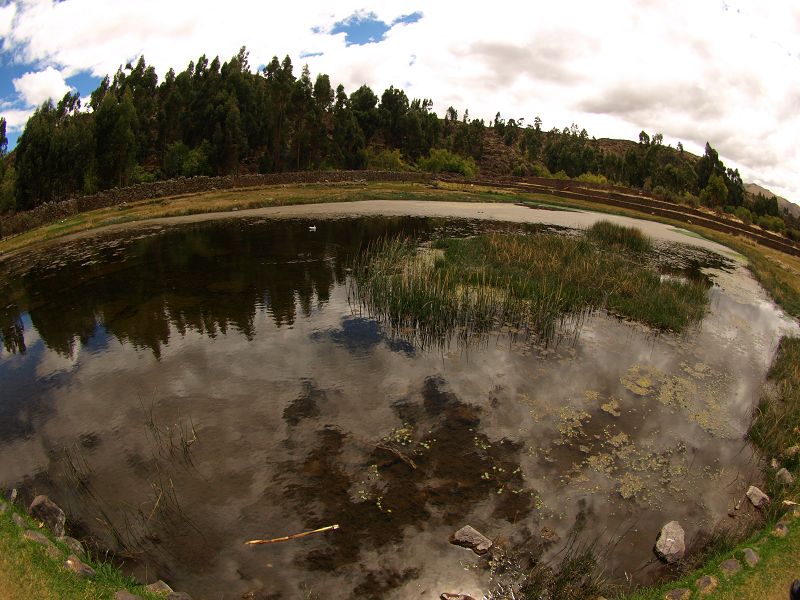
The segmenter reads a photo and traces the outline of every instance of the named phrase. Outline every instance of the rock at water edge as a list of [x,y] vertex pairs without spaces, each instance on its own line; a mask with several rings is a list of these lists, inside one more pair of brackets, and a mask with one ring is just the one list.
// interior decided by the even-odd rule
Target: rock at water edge
[[471,549],[478,555],[484,554],[490,550],[493,544],[492,541],[469,525],[463,527],[451,535],[449,543]]
[[769,497],[761,490],[754,486],[750,486],[748,489],[746,494],[751,503],[757,508],[762,508],[766,506],[770,501]]
[[685,550],[685,540],[684,531],[677,521],[671,521],[663,526],[657,538],[654,550],[657,556],[662,560],[671,564],[677,562],[684,556]]
[[785,485],[790,486],[794,484],[795,478],[786,468],[782,468],[777,471],[775,476],[778,481]]
[[131,593],[126,590],[120,590],[114,593],[114,600],[143,600],[143,598],[137,595]]
[[701,596],[707,595],[713,592],[718,586],[718,579],[712,575],[705,575],[696,581],[696,586]]
[[665,600],[688,600],[691,598],[692,592],[689,588],[679,588],[669,591],[665,596]]
[[39,495],[32,502],[29,509],[29,513],[33,516],[46,524],[55,537],[60,537],[64,535],[65,517],[64,511],[45,495]]
[[173,589],[166,583],[160,579],[155,582],[147,585],[146,588],[149,591],[157,593],[161,592],[168,593],[172,593]]
[[72,553],[80,557],[86,555],[85,550],[81,542],[76,539],[69,536],[64,536],[59,539],[69,548]]
[[775,537],[783,538],[787,535],[789,531],[787,526],[783,523],[778,523],[774,529],[772,533]]
[[93,577],[96,573],[94,569],[84,563],[75,555],[70,555],[64,564],[65,568],[78,574],[83,577]]
[[745,548],[743,551],[743,557],[746,563],[751,567],[753,567],[759,562],[760,558],[757,552],[750,548]]
[[720,564],[720,569],[725,576],[729,577],[737,573],[741,570],[741,564],[734,557],[725,561]]

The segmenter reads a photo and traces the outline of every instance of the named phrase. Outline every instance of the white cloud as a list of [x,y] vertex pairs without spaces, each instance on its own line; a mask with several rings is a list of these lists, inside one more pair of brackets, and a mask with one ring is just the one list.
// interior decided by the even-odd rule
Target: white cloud
[[33,109],[9,109],[3,108],[0,112],[1,116],[6,119],[8,133],[22,130],[26,122],[33,112]]
[[4,6],[0,6],[0,37],[5,37],[11,30],[14,17],[16,13],[16,5],[12,3]]
[[[641,129],[663,132],[667,142],[682,141],[688,150],[700,151],[709,140],[726,162],[741,169],[745,178],[769,184],[778,192],[800,201],[799,93],[800,82],[800,11],[791,0],[763,3],[752,0],[698,3],[691,0],[636,0],[587,3],[576,0],[545,4],[498,0],[476,11],[454,0],[431,3],[326,0],[310,0],[301,7],[285,3],[252,3],[244,0],[177,2],[149,0],[109,3],[99,0],[28,0],[17,7],[14,24],[3,44],[24,62],[56,66],[65,76],[87,69],[101,76],[143,53],[162,75],[168,67],[182,68],[202,53],[231,57],[242,44],[249,47],[252,65],[264,64],[274,55],[290,54],[297,65],[308,62],[313,72],[327,72],[350,91],[365,82],[379,94],[391,84],[407,87],[408,95],[431,97],[440,115],[451,104],[475,117],[491,118],[499,110],[506,117],[543,117],[547,128],[578,123],[596,137],[636,137]],[[324,32],[359,9],[389,23],[399,16],[421,10],[424,16],[418,23],[395,26],[379,44],[345,46],[344,34],[313,33],[314,26]],[[323,53],[300,60],[300,53]]]
[[60,100],[71,89],[60,72],[49,65],[45,70],[37,72],[28,72],[13,81],[14,88],[20,95],[26,106],[36,106],[49,99],[56,101]]

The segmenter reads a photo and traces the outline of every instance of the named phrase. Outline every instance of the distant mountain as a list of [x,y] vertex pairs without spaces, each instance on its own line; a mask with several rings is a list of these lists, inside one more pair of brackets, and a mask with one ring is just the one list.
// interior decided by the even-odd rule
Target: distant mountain
[[800,206],[782,197],[778,196],[769,190],[757,184],[751,183],[746,183],[745,188],[746,192],[754,196],[760,194],[768,197],[775,196],[778,202],[778,206],[781,212],[785,210],[794,216],[800,218]]

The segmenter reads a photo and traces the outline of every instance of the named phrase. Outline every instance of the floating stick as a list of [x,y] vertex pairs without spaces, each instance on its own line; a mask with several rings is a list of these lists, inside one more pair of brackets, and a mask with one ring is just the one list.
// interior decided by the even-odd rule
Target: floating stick
[[340,525],[337,524],[328,526],[313,530],[276,538],[264,540],[252,540],[244,542],[247,545],[259,545],[277,543],[302,538],[310,535],[339,529]]

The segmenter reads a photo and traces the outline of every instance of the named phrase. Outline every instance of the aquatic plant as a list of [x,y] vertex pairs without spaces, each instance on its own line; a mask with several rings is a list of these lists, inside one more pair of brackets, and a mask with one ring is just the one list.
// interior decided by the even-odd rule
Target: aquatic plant
[[440,240],[431,248],[417,248],[413,242],[403,239],[382,240],[369,247],[355,263],[349,296],[350,302],[391,326],[394,332],[425,344],[433,340],[448,340],[455,335],[464,339],[502,327],[551,339],[556,333],[574,334],[588,313],[600,309],[665,330],[681,331],[704,316],[708,300],[705,284],[664,279],[654,270],[623,254],[604,252],[587,239],[539,233],[531,235],[488,234],[469,238]]
[[622,249],[634,252],[643,252],[650,249],[652,245],[651,240],[645,235],[638,228],[618,225],[607,220],[601,220],[592,225],[587,231],[586,236],[599,244],[617,249]]

